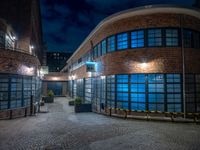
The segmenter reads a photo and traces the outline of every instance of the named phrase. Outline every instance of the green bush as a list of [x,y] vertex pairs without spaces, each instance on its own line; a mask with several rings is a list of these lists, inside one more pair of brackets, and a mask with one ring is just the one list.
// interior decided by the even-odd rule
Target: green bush
[[53,91],[51,90],[49,90],[47,94],[48,97],[53,97],[54,95]]
[[79,97],[78,96],[75,100],[75,105],[79,105],[83,103],[82,99]]

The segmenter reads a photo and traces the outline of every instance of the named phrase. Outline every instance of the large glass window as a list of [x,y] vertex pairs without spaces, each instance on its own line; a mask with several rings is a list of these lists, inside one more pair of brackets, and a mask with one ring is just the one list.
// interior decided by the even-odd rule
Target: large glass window
[[24,84],[23,88],[24,92],[23,90],[24,102],[24,106],[26,106],[30,105],[31,94],[32,90],[31,92],[32,88],[31,87],[32,84],[31,77],[25,77],[23,78],[24,82],[23,80]]
[[149,110],[152,111],[162,111],[163,113],[164,109],[164,90],[165,92],[164,87],[164,74],[149,74],[148,77],[148,96]]
[[131,95],[130,94],[131,102],[131,110],[145,110],[146,108],[145,104],[146,102],[146,93],[145,95],[146,90],[146,86],[145,82],[146,82],[145,78],[145,74],[132,74],[130,77],[130,81],[131,85],[130,89]]
[[162,46],[162,33],[161,29],[149,29],[148,32],[148,46],[152,47],[155,46]]
[[115,51],[115,36],[112,36],[108,38],[107,41],[107,51],[110,52]]
[[176,29],[166,29],[166,46],[173,46],[171,47],[176,46],[180,45],[178,44],[179,40],[178,35],[178,30]]
[[186,86],[185,84],[186,96],[186,111],[189,112],[195,112],[195,90],[196,92],[195,85],[195,76],[192,74],[186,74],[185,78]]
[[184,34],[183,32],[184,38],[184,46],[187,48],[191,48],[192,46],[192,31],[188,30],[184,30]]
[[92,78],[89,78],[85,79],[85,100],[90,102],[92,97]]
[[9,99],[8,95],[9,81],[9,80],[8,76],[4,75],[0,75],[0,110],[4,109],[8,109],[8,103]]
[[131,47],[134,48],[144,47],[144,30],[137,30],[139,31],[135,31],[131,32]]
[[181,93],[182,92],[181,89],[182,89],[181,86],[181,79],[180,74],[167,74],[166,77],[167,86],[166,84],[167,101],[167,111],[170,112],[181,112],[182,108],[181,110],[181,98],[182,100]]
[[102,55],[106,54],[106,40],[103,40],[101,43],[101,45]]
[[123,34],[118,34],[117,37],[117,49],[119,50],[123,49],[127,49],[128,47],[128,33],[121,33]]
[[115,76],[113,75],[109,76],[108,75],[106,79],[107,89],[107,107],[115,108]]
[[[21,107],[22,105],[22,78],[19,76],[12,76],[11,79],[11,95],[10,104],[10,108],[12,108]],[[31,84],[30,82],[30,86],[31,88]]]
[[129,98],[128,93],[129,90],[128,85],[128,75],[118,75],[116,76],[117,80],[117,108],[128,109],[128,102]]

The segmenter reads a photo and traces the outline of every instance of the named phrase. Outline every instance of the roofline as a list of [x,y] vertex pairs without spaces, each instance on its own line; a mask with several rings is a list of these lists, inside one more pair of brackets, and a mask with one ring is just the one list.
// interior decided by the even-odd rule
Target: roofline
[[100,29],[103,25],[108,24],[121,19],[134,16],[141,15],[157,13],[159,12],[164,13],[177,13],[184,14],[196,17],[196,18],[200,19],[200,9],[193,7],[189,7],[178,5],[148,5],[139,7],[129,9],[115,13],[114,14],[107,17],[100,22],[90,33],[76,50],[73,54],[67,61],[67,64],[71,59],[83,46],[94,34],[94,33]]

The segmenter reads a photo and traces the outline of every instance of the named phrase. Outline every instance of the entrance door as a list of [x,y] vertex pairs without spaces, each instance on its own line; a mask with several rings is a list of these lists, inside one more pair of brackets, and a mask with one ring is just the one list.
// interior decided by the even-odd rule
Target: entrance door
[[48,82],[47,87],[48,91],[51,90],[53,91],[55,96],[61,96],[62,94],[62,82]]

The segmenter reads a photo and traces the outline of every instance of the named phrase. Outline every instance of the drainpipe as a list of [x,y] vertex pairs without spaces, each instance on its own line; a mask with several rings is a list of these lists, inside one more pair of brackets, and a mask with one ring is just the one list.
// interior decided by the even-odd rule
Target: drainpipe
[[180,15],[180,20],[181,34],[181,47],[182,61],[182,71],[183,83],[183,87],[182,91],[183,95],[183,105],[184,119],[186,118],[186,101],[185,86],[185,56],[184,41],[184,32],[183,25],[184,15]]

